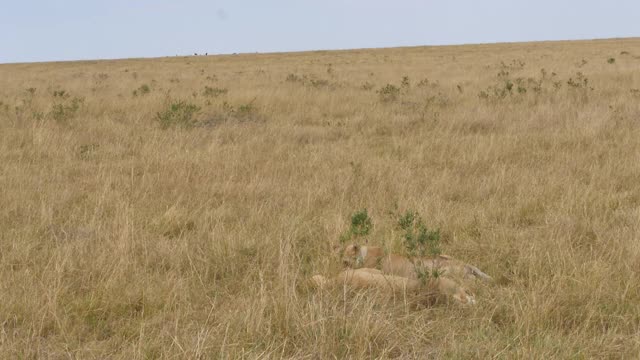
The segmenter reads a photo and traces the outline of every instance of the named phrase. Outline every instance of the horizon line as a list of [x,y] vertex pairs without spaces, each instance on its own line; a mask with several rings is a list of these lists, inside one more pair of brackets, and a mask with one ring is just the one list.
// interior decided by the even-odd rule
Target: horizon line
[[76,59],[34,61],[8,62],[0,62],[0,66],[5,65],[49,64],[56,63],[71,63],[112,61],[131,60],[147,60],[186,57],[199,57],[203,56],[212,57],[251,55],[274,55],[295,54],[319,52],[341,52],[367,50],[402,49],[428,47],[454,47],[480,45],[498,45],[521,44],[544,43],[577,42],[598,41],[627,40],[640,39],[640,36],[631,36],[629,37],[591,38],[561,39],[520,41],[506,41],[488,42],[466,43],[434,44],[429,45],[425,44],[419,45],[389,46],[373,47],[351,48],[331,48],[296,50],[290,50],[258,52],[209,53],[180,54],[172,55],[128,57],[100,58]]

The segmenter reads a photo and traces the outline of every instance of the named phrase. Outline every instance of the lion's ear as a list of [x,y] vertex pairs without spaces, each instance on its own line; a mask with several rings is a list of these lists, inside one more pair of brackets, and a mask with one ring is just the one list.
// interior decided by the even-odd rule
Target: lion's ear
[[358,252],[360,249],[360,245],[356,244],[353,244],[353,247],[354,251]]

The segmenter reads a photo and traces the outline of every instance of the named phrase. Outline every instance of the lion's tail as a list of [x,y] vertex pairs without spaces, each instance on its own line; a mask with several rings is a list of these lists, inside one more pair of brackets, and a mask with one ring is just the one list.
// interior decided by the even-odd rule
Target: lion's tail
[[493,278],[476,267],[472,265],[466,264],[465,267],[468,273],[472,274],[472,275],[485,281],[489,282],[493,281]]

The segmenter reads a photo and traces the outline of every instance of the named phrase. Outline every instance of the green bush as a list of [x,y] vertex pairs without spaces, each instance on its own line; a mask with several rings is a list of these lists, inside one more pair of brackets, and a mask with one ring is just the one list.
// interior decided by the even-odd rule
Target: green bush
[[54,104],[50,113],[51,117],[58,123],[63,123],[75,117],[80,107],[84,102],[83,98],[74,97],[69,103],[62,103]]
[[400,94],[400,88],[396,86],[391,84],[388,84],[383,87],[377,91],[382,102],[392,102],[397,100]]
[[203,93],[202,91],[203,96],[210,97],[217,97],[221,95],[227,94],[228,90],[229,89],[224,88],[220,88],[214,87],[205,86]]
[[161,128],[165,129],[178,126],[184,128],[188,128],[193,127],[196,123],[195,115],[200,111],[200,107],[196,105],[188,103],[184,101],[172,102],[165,110],[157,113],[156,119],[159,123]]
[[148,94],[151,90],[149,86],[150,85],[144,84],[137,89],[133,91],[133,96],[144,95]]
[[402,240],[405,250],[405,254],[412,262],[419,278],[424,281],[430,277],[435,277],[440,276],[436,270],[430,274],[418,259],[426,257],[433,257],[441,254],[440,243],[440,234],[439,230],[432,230],[428,229],[418,212],[408,211],[404,214],[397,217],[397,224],[402,234]]
[[368,214],[367,209],[363,209],[352,214],[351,217],[350,228],[346,232],[341,235],[340,240],[343,244],[344,243],[354,238],[362,237],[368,235],[373,225],[372,221]]

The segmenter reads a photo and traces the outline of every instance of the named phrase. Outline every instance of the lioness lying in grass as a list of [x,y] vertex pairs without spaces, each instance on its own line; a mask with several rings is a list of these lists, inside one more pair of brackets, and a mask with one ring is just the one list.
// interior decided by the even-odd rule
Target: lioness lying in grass
[[339,246],[333,248],[341,256],[344,265],[349,268],[374,268],[382,270],[383,274],[395,275],[412,279],[417,279],[418,275],[417,268],[429,273],[437,272],[442,275],[465,279],[479,278],[485,281],[493,281],[492,277],[483,272],[474,266],[455,259],[446,255],[440,255],[430,258],[414,259],[413,262],[404,256],[393,254],[385,254],[384,250],[380,247],[374,246],[361,246],[357,244],[351,244],[343,248]]
[[316,275],[311,278],[312,285],[317,288],[325,288],[338,285],[341,285],[356,289],[363,289],[372,288],[387,292],[404,292],[419,296],[423,296],[425,300],[431,301],[438,298],[450,298],[462,304],[469,305],[475,304],[475,297],[464,288],[452,280],[445,277],[432,277],[423,282],[419,280],[393,275],[386,275],[380,270],[368,268],[362,268],[358,269],[348,269],[343,271],[334,278],[329,279],[321,275]]

